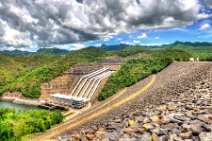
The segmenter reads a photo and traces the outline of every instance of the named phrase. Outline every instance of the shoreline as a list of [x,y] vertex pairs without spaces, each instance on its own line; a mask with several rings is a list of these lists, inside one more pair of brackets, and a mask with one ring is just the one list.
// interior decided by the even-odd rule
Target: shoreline
[[30,106],[37,106],[41,104],[42,103],[38,100],[35,100],[23,99],[15,97],[3,96],[4,97],[0,97],[0,101],[4,101],[9,102],[16,104],[18,104]]

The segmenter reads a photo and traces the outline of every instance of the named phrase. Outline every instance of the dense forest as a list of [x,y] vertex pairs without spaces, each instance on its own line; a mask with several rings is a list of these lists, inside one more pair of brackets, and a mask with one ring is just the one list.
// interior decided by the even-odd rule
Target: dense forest
[[188,45],[180,42],[178,42],[168,46],[163,46],[156,48],[150,48],[143,46],[118,46],[113,46],[115,50],[104,51],[100,48],[91,47],[71,52],[66,55],[49,55],[44,53],[43,55],[18,56],[8,55],[0,55],[0,95],[7,91],[12,92],[16,91],[22,93],[25,97],[38,98],[40,95],[40,85],[53,79],[58,76],[62,75],[64,71],[71,67],[73,65],[79,63],[89,63],[97,61],[109,56],[129,57],[135,55],[139,53],[143,53],[147,54],[151,57],[156,58],[164,58],[164,57],[179,61],[186,60],[191,57],[198,57],[202,60],[206,60],[208,61],[212,60],[212,47],[202,45],[206,44],[201,44],[202,46],[191,46],[191,44]]
[[173,49],[164,49],[166,50],[151,52],[151,57],[147,58],[141,58],[131,59],[126,62],[117,73],[115,73],[112,75],[104,86],[103,89],[98,98],[99,100],[103,100],[109,97],[114,94],[119,90],[125,87],[128,87],[132,85],[150,75],[156,73],[160,71],[176,60],[179,61],[188,61],[191,56],[192,58],[191,54],[184,51]]
[[54,125],[60,123],[63,119],[61,112],[57,111],[38,110],[34,110],[18,112],[13,109],[1,108],[0,109],[0,140],[3,141],[17,141],[22,140],[24,136],[31,135],[35,133],[42,132],[43,132],[50,128]]
[[156,48],[156,50],[161,50],[169,48],[181,50],[186,51],[192,54],[193,57],[197,57],[201,59],[199,60],[206,61],[212,61],[212,43],[204,42],[175,42],[175,43],[167,45],[159,46],[161,47]]
[[98,98],[99,100],[103,100],[111,96],[117,92],[119,90],[125,87],[128,87],[150,75],[153,73],[157,73],[159,71],[163,69],[172,62],[172,60],[168,58],[161,58],[163,59],[155,58],[140,58],[136,59],[132,59],[125,63],[118,72],[112,75],[104,86],[103,89]]
[[71,52],[65,49],[53,48],[41,48],[35,52],[24,51],[18,50],[6,50],[0,51],[0,54],[9,55],[23,56],[38,55],[65,55]]
[[88,48],[73,52],[65,56],[45,55],[35,55],[22,57],[18,56],[0,55],[0,95],[7,91],[11,92],[16,91],[22,93],[24,96],[34,98],[38,98],[40,95],[40,85],[45,82],[47,82],[58,76],[62,75],[64,71],[71,67],[73,65],[77,63],[86,63],[93,62],[99,60],[103,58],[105,54],[102,50],[101,50],[97,48],[91,47],[89,48]]

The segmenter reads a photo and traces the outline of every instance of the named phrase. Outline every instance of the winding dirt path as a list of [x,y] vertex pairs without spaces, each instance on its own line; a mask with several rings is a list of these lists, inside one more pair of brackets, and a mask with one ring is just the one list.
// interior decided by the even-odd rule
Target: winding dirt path
[[122,99],[118,101],[117,100],[119,97],[123,95],[127,92],[128,88],[124,88],[123,90],[118,93],[113,97],[111,99],[104,103],[99,106],[95,106],[94,108],[83,114],[78,116],[79,117],[73,118],[73,119],[58,125],[44,133],[41,134],[32,139],[29,140],[32,141],[41,141],[45,140],[50,139],[59,135],[67,131],[75,128],[83,124],[93,120],[109,112],[130,101],[131,101],[144,92],[150,87],[152,86],[152,84],[156,81],[156,77],[157,76],[153,75],[151,76],[151,80],[143,87],[137,91]]

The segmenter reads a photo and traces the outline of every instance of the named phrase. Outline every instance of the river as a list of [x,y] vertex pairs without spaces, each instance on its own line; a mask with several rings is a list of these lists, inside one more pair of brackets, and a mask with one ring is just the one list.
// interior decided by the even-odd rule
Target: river
[[24,105],[18,104],[13,103],[4,101],[0,101],[0,108],[13,108],[19,111],[27,110],[38,109],[37,107],[33,106]]

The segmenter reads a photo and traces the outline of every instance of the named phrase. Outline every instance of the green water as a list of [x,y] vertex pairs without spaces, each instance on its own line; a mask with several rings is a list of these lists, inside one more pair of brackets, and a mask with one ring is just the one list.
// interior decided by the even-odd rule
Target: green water
[[0,101],[0,108],[13,108],[19,111],[27,110],[38,109],[38,108],[34,106],[30,106],[18,104],[11,103],[13,102]]

